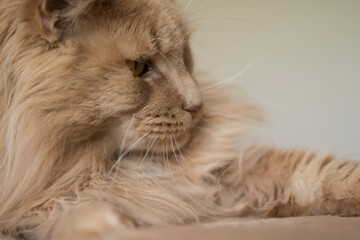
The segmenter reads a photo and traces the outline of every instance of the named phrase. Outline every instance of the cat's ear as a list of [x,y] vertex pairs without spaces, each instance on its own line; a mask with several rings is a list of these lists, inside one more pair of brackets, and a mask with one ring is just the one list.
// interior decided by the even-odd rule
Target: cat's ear
[[39,25],[42,32],[44,36],[49,42],[53,42],[59,39],[66,30],[69,29],[70,25],[75,22],[77,18],[84,14],[94,0],[39,0],[39,4],[37,6],[37,16]]
[[66,0],[41,0],[37,7],[37,16],[39,25],[42,32],[45,38],[51,42],[52,42],[59,38],[61,33],[61,15],[69,6]]

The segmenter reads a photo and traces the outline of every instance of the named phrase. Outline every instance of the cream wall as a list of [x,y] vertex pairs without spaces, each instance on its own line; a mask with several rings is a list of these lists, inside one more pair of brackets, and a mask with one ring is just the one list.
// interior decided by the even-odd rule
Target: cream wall
[[[235,74],[252,62],[256,64],[242,77],[234,82],[242,86],[266,111],[269,124],[267,134],[272,142],[283,147],[313,148],[322,151],[331,151],[340,155],[360,159],[360,0],[233,0],[193,0],[185,12],[195,31],[192,41],[196,62],[196,68],[213,74],[221,72],[216,75],[219,81]],[[183,10],[190,0],[177,0]]]

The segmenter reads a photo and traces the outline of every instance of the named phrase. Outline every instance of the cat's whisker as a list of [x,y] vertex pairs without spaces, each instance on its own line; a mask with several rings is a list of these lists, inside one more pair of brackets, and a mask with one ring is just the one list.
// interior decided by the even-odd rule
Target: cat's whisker
[[149,135],[149,133],[148,133],[146,134],[140,138],[134,143],[124,152],[121,155],[118,159],[114,164],[110,170],[108,174],[109,176],[111,173],[115,168],[127,154],[135,148],[145,137]]
[[155,119],[155,117],[152,117],[144,121],[144,123],[148,123]]
[[162,38],[153,38],[153,40],[157,40],[164,41],[166,40]]
[[216,6],[221,6],[219,5],[210,5],[212,6],[207,6],[198,10],[187,13],[185,13],[188,19],[189,19],[195,14],[197,14],[209,9],[214,8]]
[[227,118],[230,119],[242,121],[249,122],[258,125],[263,125],[264,123],[260,121],[258,121],[254,119],[249,118],[236,115],[230,115],[225,113],[212,111],[205,110],[205,114],[206,113],[210,115],[214,115]]
[[224,72],[228,72],[230,70],[235,70],[236,72],[239,71],[239,67],[234,65],[226,67],[225,67],[221,69],[220,69],[215,72],[209,75],[215,78],[216,79],[218,78],[217,75],[223,76],[224,74]]
[[126,141],[130,130],[133,124],[135,116],[135,114],[134,114],[131,120],[129,125],[126,130],[124,134],[124,137],[121,144],[120,148],[120,152],[123,152]]
[[168,155],[168,140],[166,143],[165,154],[166,160],[168,167],[169,170],[175,183],[176,183],[176,181],[173,171],[172,172],[171,167]]
[[152,163],[153,157],[158,144],[157,140],[156,143],[156,144],[153,149],[150,160],[149,162]]
[[176,146],[181,157],[182,161],[185,161],[185,159],[183,155],[180,147],[178,142],[177,141],[176,137],[174,137],[174,142]]
[[[180,58],[171,52],[168,53],[173,57],[177,59],[177,61],[181,62],[184,60]],[[159,38],[153,38],[153,42],[154,40],[167,41],[165,39]],[[184,42],[183,45],[187,43],[185,42]]]
[[143,120],[144,119],[140,117],[135,114],[134,113],[133,117],[139,119],[139,120]]
[[148,147],[145,155],[142,160],[138,169],[139,171],[141,168],[143,163],[151,150],[153,146],[157,140],[159,136],[156,136],[154,140],[152,142],[149,148]]
[[161,51],[157,50],[156,50],[169,64],[173,71],[176,71],[175,68],[170,61]]
[[175,151],[173,143],[172,136],[170,136],[170,139],[173,153],[176,161],[180,169],[182,169],[182,166],[181,168],[180,163],[177,157],[176,151]]
[[282,107],[269,101],[266,99],[261,98],[248,93],[246,94],[247,100],[251,103],[252,103],[251,99],[252,100],[258,105],[262,106],[263,105],[267,105],[265,106],[271,107],[276,110],[280,112],[285,115],[285,116],[289,118],[289,112]]
[[[157,132],[159,128],[159,126],[157,126],[155,130],[154,129],[152,136],[151,134],[151,138],[153,138]],[[151,142],[150,140],[149,143],[147,147],[148,148]],[[159,135],[155,136],[158,137],[158,136]]]
[[183,11],[184,13],[188,10],[186,9],[190,9],[189,8],[193,2],[195,0],[189,0],[189,1],[185,7],[184,7]]
[[[213,88],[214,89],[210,89],[203,91],[201,91],[204,96],[217,97],[218,95],[218,91],[229,87],[229,85],[231,86],[232,90],[236,89],[237,91],[237,95],[240,95],[242,91],[240,87],[238,87],[239,83],[240,83],[241,85],[242,81],[239,81],[239,82],[235,84],[228,82],[225,83]],[[223,92],[232,93],[228,90],[230,89],[228,89]],[[235,78],[234,80],[236,80]]]
[[[261,11],[261,12],[269,14],[275,16],[279,16],[279,15],[271,11],[265,10],[267,9],[259,8],[259,7],[248,4],[240,3],[234,3],[232,4],[227,4],[226,7],[235,7],[239,6],[240,7],[245,7],[255,9]],[[189,17],[190,17],[195,14],[197,14],[209,9],[214,8],[218,8],[224,5],[222,4],[212,4],[214,5],[207,6],[196,11],[192,11],[191,13],[187,14],[185,14]]]
[[[144,157],[143,156],[144,149],[142,149],[140,153],[140,158]],[[130,159],[132,156],[133,150],[132,152],[131,150],[130,155]],[[147,149],[147,148],[146,147],[146,149]]]
[[[141,162],[141,163],[139,167],[138,169],[139,171],[141,167],[144,160],[148,153],[148,150],[149,152],[151,148],[150,145],[152,146],[152,142],[154,141],[149,141],[149,143],[147,145],[146,149],[146,153],[144,157]],[[151,137],[152,138],[153,138],[159,127],[157,127],[153,133]],[[143,151],[141,153],[141,157],[143,157],[142,155]],[[150,149],[149,148],[150,146]]]
[[[165,168],[166,168],[167,162],[166,163],[165,149],[165,145],[166,144],[162,143],[162,158],[163,156],[162,163],[163,163]],[[169,170],[170,173],[172,173],[170,168],[171,167],[167,166]]]
[[189,21],[189,24],[200,22],[208,20],[220,20],[218,19],[225,20],[230,20],[242,22],[254,25],[261,28],[266,30],[278,36],[281,36],[279,32],[277,32],[266,26],[243,18],[241,18],[234,16],[219,16],[217,17],[208,17],[200,18]]
[[221,86],[224,86],[225,84],[233,81],[244,75],[249,69],[255,65],[255,62],[252,62],[239,72],[233,76],[226,79],[222,81],[214,83],[214,84],[207,86],[201,89],[202,91],[206,92],[206,90],[217,88]]
[[196,44],[200,46],[202,48],[208,53],[211,53],[215,51],[204,44],[202,43],[204,42],[195,39],[191,39],[191,42]]
[[174,54],[170,52],[169,53],[170,55],[176,59],[179,63],[183,62],[183,59],[180,58]]

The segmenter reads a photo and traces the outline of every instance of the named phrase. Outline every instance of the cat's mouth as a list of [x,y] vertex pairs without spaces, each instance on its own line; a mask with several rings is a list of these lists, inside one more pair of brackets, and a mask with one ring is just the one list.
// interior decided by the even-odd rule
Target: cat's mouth
[[115,154],[116,158],[122,158],[131,155],[142,154],[144,157],[156,155],[161,155],[166,153],[173,154],[177,154],[181,152],[185,147],[189,141],[191,133],[189,128],[185,126],[185,123],[179,122],[172,122],[168,121],[148,123],[142,121],[134,124],[136,127],[129,132],[127,138],[122,140],[123,144],[117,148]]
[[158,153],[171,152],[179,152],[188,142],[190,138],[190,128],[192,124],[191,118],[182,117],[178,115],[169,113],[166,113],[153,116],[149,115],[143,118],[138,117],[134,121],[132,131],[134,136],[137,136],[131,140],[132,144],[131,148],[135,151],[141,151]]
[[154,114],[147,114],[144,116],[139,115],[141,114],[134,115],[134,117],[120,129],[121,134],[123,138],[117,143],[123,143],[116,150],[118,157],[140,154],[146,158],[148,156],[167,154],[173,154],[175,155],[182,152],[186,147],[189,144],[194,127],[199,121],[201,116],[199,113],[196,118],[195,118],[189,114],[180,114],[176,112],[164,112],[166,113],[153,115]]
[[131,145],[124,147],[118,148],[115,153],[113,157],[115,161],[121,159],[126,158],[130,156],[141,156],[141,159],[150,158],[161,156],[167,156],[167,158],[171,158],[171,156],[175,156],[180,154],[189,141],[190,137],[190,131],[185,129],[180,130],[168,129],[157,129],[157,130],[146,132],[142,132],[142,136],[136,139],[131,140]]
[[156,127],[148,131],[142,131],[139,135],[143,136],[138,139],[138,146],[134,146],[134,150],[140,151],[153,152],[158,154],[160,153],[173,152],[177,152],[181,151],[183,147],[187,144],[190,138],[190,134],[189,130],[183,127],[181,128],[174,128],[167,126],[160,127]]

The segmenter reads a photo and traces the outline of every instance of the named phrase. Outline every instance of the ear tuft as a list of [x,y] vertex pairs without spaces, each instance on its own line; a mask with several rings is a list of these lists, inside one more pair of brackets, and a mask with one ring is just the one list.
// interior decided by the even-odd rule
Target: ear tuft
[[41,0],[41,1],[37,8],[40,27],[43,33],[45,38],[51,43],[54,42],[60,37],[61,33],[60,24],[61,26],[60,20],[60,16],[64,10],[65,11],[69,6],[69,4],[64,0]]
[[71,28],[70,25],[75,23],[79,18],[87,13],[91,8],[96,1],[97,0],[39,0],[39,4],[37,8],[38,16],[40,27],[44,37],[46,39],[51,43],[53,43],[60,39],[67,30]]
[[60,0],[46,0],[48,1],[43,1],[44,6],[43,7],[45,10],[51,13],[57,11],[61,11],[67,8],[70,5],[66,2],[68,1]]

